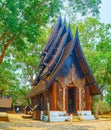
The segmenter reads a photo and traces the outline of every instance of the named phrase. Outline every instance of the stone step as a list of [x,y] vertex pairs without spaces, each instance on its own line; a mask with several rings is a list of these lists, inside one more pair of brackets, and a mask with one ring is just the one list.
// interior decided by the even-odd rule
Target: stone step
[[79,120],[95,120],[94,114],[93,116],[91,111],[78,111],[77,113],[79,118],[81,119]]
[[50,115],[51,117],[62,116],[66,116],[66,111],[50,111]]
[[59,116],[55,117],[50,117],[50,122],[60,122],[69,121],[70,119],[70,117],[68,116]]
[[79,116],[80,115],[92,115],[92,112],[90,111],[77,111],[77,115]]
[[[60,122],[69,121],[70,120],[70,116],[57,116],[55,117],[50,117],[50,122]],[[48,120],[48,116],[42,116],[41,120],[47,122]]]
[[85,115],[87,116],[83,116],[83,120],[95,120],[95,119],[94,115]]

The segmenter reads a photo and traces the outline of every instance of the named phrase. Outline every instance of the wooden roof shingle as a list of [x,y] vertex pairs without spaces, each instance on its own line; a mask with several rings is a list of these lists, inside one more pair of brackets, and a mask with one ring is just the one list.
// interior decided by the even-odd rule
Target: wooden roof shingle
[[0,96],[0,108],[11,108],[13,100],[13,98],[9,96]]
[[[50,86],[54,80],[61,69],[63,65],[67,60],[68,57],[73,54],[72,59],[73,57],[74,64],[79,73],[81,77],[85,76],[87,86],[90,88],[90,92],[92,95],[99,94],[100,94],[100,90],[96,83],[96,82],[93,76],[85,58],[81,47],[78,34],[78,30],[76,30],[76,34],[73,40],[72,34],[70,28],[70,24],[67,29],[65,21],[63,24],[60,17],[57,23],[54,27],[53,31],[52,31],[54,36],[56,33],[56,37],[54,37],[50,35],[50,37],[45,49],[47,52],[43,57],[39,65],[40,68],[41,66],[41,69],[35,83],[33,87],[27,96],[27,98],[30,98],[39,94],[47,90]],[[50,38],[52,41],[54,42],[50,42]],[[58,29],[58,25],[60,25],[59,27]],[[54,31],[55,28],[56,31]]]

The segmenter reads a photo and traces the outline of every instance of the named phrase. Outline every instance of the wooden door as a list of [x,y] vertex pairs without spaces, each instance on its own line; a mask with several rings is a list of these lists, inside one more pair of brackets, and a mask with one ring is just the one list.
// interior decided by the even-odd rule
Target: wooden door
[[69,87],[68,90],[68,113],[76,113],[78,109],[78,88],[76,87]]

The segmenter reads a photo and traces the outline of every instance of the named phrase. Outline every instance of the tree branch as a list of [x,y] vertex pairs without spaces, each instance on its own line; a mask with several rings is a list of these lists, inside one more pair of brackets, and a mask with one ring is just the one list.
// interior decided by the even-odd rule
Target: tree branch
[[1,64],[5,55],[6,51],[9,46],[13,41],[15,39],[16,35],[15,34],[7,41],[9,42],[5,43],[1,54],[0,57],[0,64]]

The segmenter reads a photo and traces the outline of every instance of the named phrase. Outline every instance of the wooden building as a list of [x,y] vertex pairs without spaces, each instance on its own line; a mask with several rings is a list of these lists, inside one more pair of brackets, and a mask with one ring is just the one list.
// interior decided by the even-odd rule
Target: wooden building
[[14,104],[14,109],[16,113],[22,113],[24,110],[26,102],[26,99],[24,98],[19,97],[17,100],[16,98],[16,102]]
[[39,65],[39,73],[35,81],[31,90],[27,96],[27,98],[31,98],[32,100],[32,104],[33,106],[38,105],[38,110],[43,110],[44,112],[47,111],[47,103],[51,104],[50,105],[50,111],[66,111],[67,114],[77,114],[79,110],[80,111],[91,111],[91,100],[90,96],[100,94],[100,91],[92,74],[85,58],[83,52],[81,48],[78,34],[78,30],[76,30],[76,33],[74,39],[73,37],[70,28],[70,24],[67,28],[66,24],[66,20],[62,21],[61,17],[60,17],[57,22],[54,26],[46,46],[41,55],[41,61]]
[[13,110],[13,98],[10,96],[0,96],[0,112],[9,112]]

